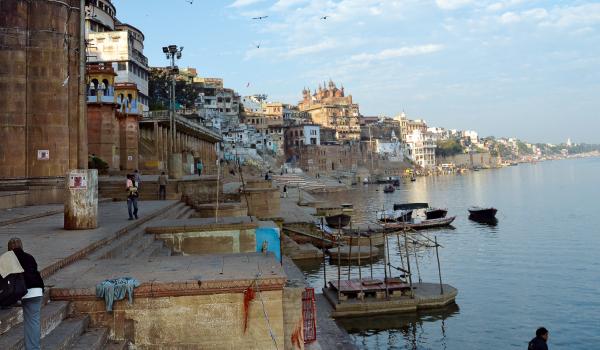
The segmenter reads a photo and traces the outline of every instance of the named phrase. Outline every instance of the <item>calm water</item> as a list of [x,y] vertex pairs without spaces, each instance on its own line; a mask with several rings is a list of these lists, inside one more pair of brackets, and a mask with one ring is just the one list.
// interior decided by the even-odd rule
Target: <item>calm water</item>
[[[394,202],[429,202],[432,206],[447,207],[450,215],[458,215],[453,228],[426,232],[428,236],[435,236],[444,248],[440,250],[443,280],[459,289],[456,307],[426,314],[384,317],[345,321],[341,324],[349,331],[359,347],[368,349],[525,349],[536,328],[542,325],[550,330],[550,349],[600,349],[600,229],[596,221],[600,216],[600,159],[581,159],[528,164],[496,170],[481,171],[461,176],[444,176],[418,179],[415,183],[405,183],[395,194],[384,194],[380,185],[361,186],[347,193],[330,194],[322,198],[334,202],[354,202],[356,220],[364,221],[374,218],[378,209],[391,207]],[[467,209],[470,205],[493,206],[498,208],[499,224],[493,228],[467,220]],[[438,277],[434,250],[418,251],[421,276],[424,281],[436,282]],[[311,283],[320,289],[323,284],[322,265],[302,266]],[[400,265],[396,238],[390,238],[391,264]],[[380,260],[373,269],[375,277],[383,277],[383,265]],[[329,264],[326,271],[332,281],[337,277],[337,269]],[[370,272],[368,266],[360,271],[367,276]],[[358,276],[358,268],[351,269],[352,276]],[[412,268],[416,275],[413,254]],[[347,266],[341,271],[347,275]]]

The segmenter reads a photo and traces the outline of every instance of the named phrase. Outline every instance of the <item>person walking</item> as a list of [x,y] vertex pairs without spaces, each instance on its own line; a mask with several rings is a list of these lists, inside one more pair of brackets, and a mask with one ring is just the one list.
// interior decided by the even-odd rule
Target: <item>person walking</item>
[[127,191],[127,203],[129,218],[129,220],[138,219],[138,200],[139,194],[138,189],[135,185],[135,175],[128,175],[126,187]]
[[203,165],[202,160],[198,160],[197,165],[198,175],[202,175],[203,167]]
[[166,187],[168,183],[168,178],[165,173],[166,172],[162,172],[158,179],[159,185],[159,200],[165,200],[166,198]]
[[536,337],[531,340],[528,345],[528,350],[548,350],[547,341],[548,341],[549,333],[547,329],[543,327],[541,327],[536,330]]
[[22,297],[21,302],[23,311],[24,344],[26,350],[40,350],[41,328],[40,317],[44,291],[44,282],[39,272],[36,260],[29,254],[24,252],[22,242],[19,238],[11,238],[8,243],[8,250],[14,253],[24,271],[23,274],[27,290],[27,294]]
[[283,198],[287,198],[287,186],[288,185],[284,184],[283,191]]
[[136,169],[134,172],[134,185],[139,191],[141,184],[141,177],[139,171]]

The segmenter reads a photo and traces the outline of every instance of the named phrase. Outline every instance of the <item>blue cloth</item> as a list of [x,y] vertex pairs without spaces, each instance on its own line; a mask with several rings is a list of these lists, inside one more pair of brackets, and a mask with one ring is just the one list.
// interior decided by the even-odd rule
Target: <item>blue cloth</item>
[[26,298],[21,300],[23,309],[24,340],[25,350],[40,350],[41,329],[40,322],[40,316],[43,297],[34,297],[32,298]]
[[96,296],[105,299],[106,307],[106,311],[112,311],[113,304],[115,300],[123,300],[127,294],[128,298],[129,304],[133,304],[133,289],[139,286],[140,282],[135,279],[128,277],[121,277],[123,278],[105,280],[96,286]]

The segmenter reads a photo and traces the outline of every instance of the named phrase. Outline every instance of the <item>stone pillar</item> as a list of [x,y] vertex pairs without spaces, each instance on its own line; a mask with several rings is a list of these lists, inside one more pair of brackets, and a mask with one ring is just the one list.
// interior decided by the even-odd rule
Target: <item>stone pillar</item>
[[182,155],[181,153],[173,153],[175,154],[170,154],[169,157],[168,174],[171,179],[179,179],[182,177],[183,173]]
[[186,173],[190,175],[193,175],[194,173],[194,158],[191,152],[186,152]]
[[98,174],[96,169],[75,169],[66,174],[65,185],[64,208],[64,228],[68,230],[97,229],[98,204]]

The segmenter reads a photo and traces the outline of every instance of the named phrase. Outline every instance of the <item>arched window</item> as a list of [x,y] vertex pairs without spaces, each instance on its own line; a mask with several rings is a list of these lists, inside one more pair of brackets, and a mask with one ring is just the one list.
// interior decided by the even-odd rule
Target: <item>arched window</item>
[[104,86],[104,96],[110,96],[111,91],[109,83],[110,82],[106,79],[105,78],[102,82]]
[[99,82],[97,79],[93,79],[90,84],[90,94],[91,96],[95,96],[99,87]]

